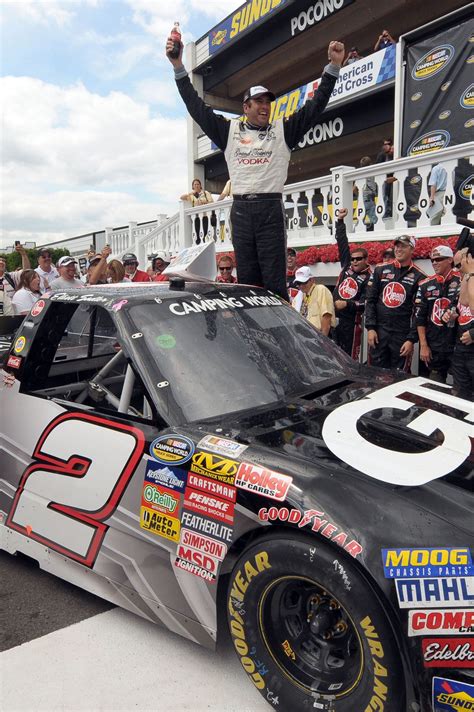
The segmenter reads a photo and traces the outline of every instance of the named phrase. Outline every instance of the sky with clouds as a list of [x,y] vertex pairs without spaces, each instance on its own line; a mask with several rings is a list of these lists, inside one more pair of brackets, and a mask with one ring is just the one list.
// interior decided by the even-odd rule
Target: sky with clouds
[[199,38],[242,3],[237,0],[24,0],[0,0],[0,93],[2,100],[0,246],[12,245],[15,240],[44,243],[134,221],[154,219],[158,213],[173,214],[177,209],[177,198],[187,187],[185,110],[175,87],[171,65],[164,55],[164,44],[174,21],[180,20],[185,43]]

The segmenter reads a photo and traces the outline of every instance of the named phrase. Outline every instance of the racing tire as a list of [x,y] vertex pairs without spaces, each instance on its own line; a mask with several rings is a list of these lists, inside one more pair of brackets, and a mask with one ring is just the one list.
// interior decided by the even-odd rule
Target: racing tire
[[314,540],[280,532],[260,540],[243,552],[232,571],[227,596],[227,617],[234,648],[247,675],[270,705],[283,712],[318,710],[330,712],[405,712],[405,685],[397,644],[385,613],[375,594],[348,556]]

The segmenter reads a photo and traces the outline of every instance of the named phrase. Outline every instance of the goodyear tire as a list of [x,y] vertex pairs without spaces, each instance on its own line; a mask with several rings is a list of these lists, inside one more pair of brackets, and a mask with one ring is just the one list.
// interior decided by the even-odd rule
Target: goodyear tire
[[279,533],[260,540],[245,551],[237,562],[231,575],[227,599],[227,613],[231,637],[242,666],[253,683],[269,703],[282,712],[325,710],[329,712],[405,712],[403,674],[394,636],[381,606],[353,563],[337,551],[312,540]]

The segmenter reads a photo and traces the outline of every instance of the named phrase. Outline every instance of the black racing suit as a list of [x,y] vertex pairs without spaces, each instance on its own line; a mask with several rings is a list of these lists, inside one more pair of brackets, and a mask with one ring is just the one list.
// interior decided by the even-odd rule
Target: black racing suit
[[446,276],[435,275],[420,281],[415,301],[415,326],[425,328],[426,340],[431,352],[431,359],[429,365],[430,372],[429,377],[433,380],[445,383],[451,364],[456,334],[454,317],[449,324],[443,320],[443,315],[455,308],[459,294],[461,274],[452,269]]
[[336,315],[338,319],[338,324],[336,328],[336,341],[341,348],[355,360],[359,359],[362,328],[362,319],[365,307],[365,296],[367,284],[372,272],[369,267],[358,273],[351,268],[351,257],[345,224],[343,220],[338,219],[336,223],[336,240],[338,245],[340,262],[343,269],[340,273],[333,293],[334,301],[341,300],[346,302],[346,307],[340,310],[336,309]]
[[[235,196],[231,213],[233,243],[237,266],[237,276],[240,283],[262,286],[288,300],[286,281],[286,227],[281,194],[268,193],[268,188],[261,184],[257,193],[243,196]],[[312,99],[306,102],[304,106],[284,121],[284,140],[289,149],[295,148],[310,128],[316,125],[326,107],[337,79],[337,70],[333,67],[334,75],[324,72],[319,86]],[[178,70],[176,77],[177,86],[183,100],[191,116],[212,141],[224,152],[229,138],[230,123],[228,119],[216,113],[203,102],[190,82],[188,75]],[[262,131],[261,127],[257,127],[246,122],[245,131]]]
[[474,343],[464,344],[459,340],[462,334],[469,332],[472,341],[474,341],[474,314],[467,305],[461,305],[459,302],[457,306],[458,313],[457,330],[452,365],[452,371],[454,384],[453,389],[456,395],[460,397],[472,402],[474,399]]
[[405,341],[417,342],[417,330],[412,320],[415,298],[419,282],[427,276],[418,267],[411,263],[403,268],[396,260],[375,267],[367,286],[366,299],[365,325],[367,330],[376,330],[378,338],[378,344],[370,350],[369,355],[371,365],[386,368],[396,368],[408,371],[411,363],[411,358],[400,356],[400,348]]

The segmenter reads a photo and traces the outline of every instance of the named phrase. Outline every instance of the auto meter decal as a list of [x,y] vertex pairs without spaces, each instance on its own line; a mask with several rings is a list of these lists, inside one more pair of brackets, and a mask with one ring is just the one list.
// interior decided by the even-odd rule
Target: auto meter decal
[[464,608],[474,606],[474,577],[464,577],[462,578],[434,578],[412,579],[395,579],[395,585],[400,608],[439,608],[447,606]]
[[179,435],[172,435],[168,436],[164,435],[157,438],[151,443],[149,452],[153,459],[159,462],[170,465],[180,465],[188,462],[191,458],[195,450],[194,443],[187,437]]
[[416,156],[429,154],[447,147],[450,143],[451,137],[449,132],[444,130],[435,130],[427,133],[413,141],[410,145],[407,151],[407,156]]
[[383,290],[382,296],[382,300],[385,306],[389,308],[398,308],[405,302],[406,298],[406,291],[404,285],[398,282],[393,282],[386,285]]
[[180,534],[180,520],[172,517],[146,507],[141,507],[140,514],[140,527],[147,531],[172,541],[178,542]]
[[432,708],[433,712],[458,712],[464,710],[474,710],[474,684],[437,677],[433,677],[432,686]]
[[449,44],[439,45],[439,46],[428,52],[418,60],[412,70],[412,78],[417,81],[425,80],[434,76],[447,67],[455,55],[455,50],[453,46]]
[[435,577],[470,576],[474,575],[474,569],[469,548],[439,548],[417,549],[382,549],[382,558],[385,578],[412,578]]
[[14,347],[14,351],[16,354],[20,354],[24,349],[26,344],[26,338],[23,336],[21,336],[16,339]]
[[474,635],[474,606],[471,610],[467,609],[448,609],[426,610],[410,610],[408,622],[408,635],[411,637],[415,636],[428,635],[436,636],[443,635]]
[[352,277],[348,277],[342,281],[338,288],[338,292],[342,299],[348,300],[355,297],[358,291],[358,286],[356,281]]
[[175,491],[184,492],[187,478],[187,471],[179,468],[175,468],[171,469],[167,466],[164,467],[160,464],[152,460],[149,460],[146,466],[145,481],[152,484],[161,485]]
[[293,478],[256,465],[241,462],[235,482],[236,486],[242,489],[273,499],[282,501],[285,500]]
[[423,661],[425,667],[474,668],[474,639],[462,638],[427,638],[422,640]]
[[46,303],[43,299],[39,299],[33,306],[30,312],[30,315],[34,317],[38,316],[43,310],[46,304]]
[[447,297],[441,297],[443,298],[436,299],[433,305],[431,316],[431,322],[437,326],[443,326],[444,322],[442,321],[442,317],[445,311],[450,308],[451,302]]
[[474,82],[463,92],[460,98],[460,104],[462,108],[467,109],[474,109]]

